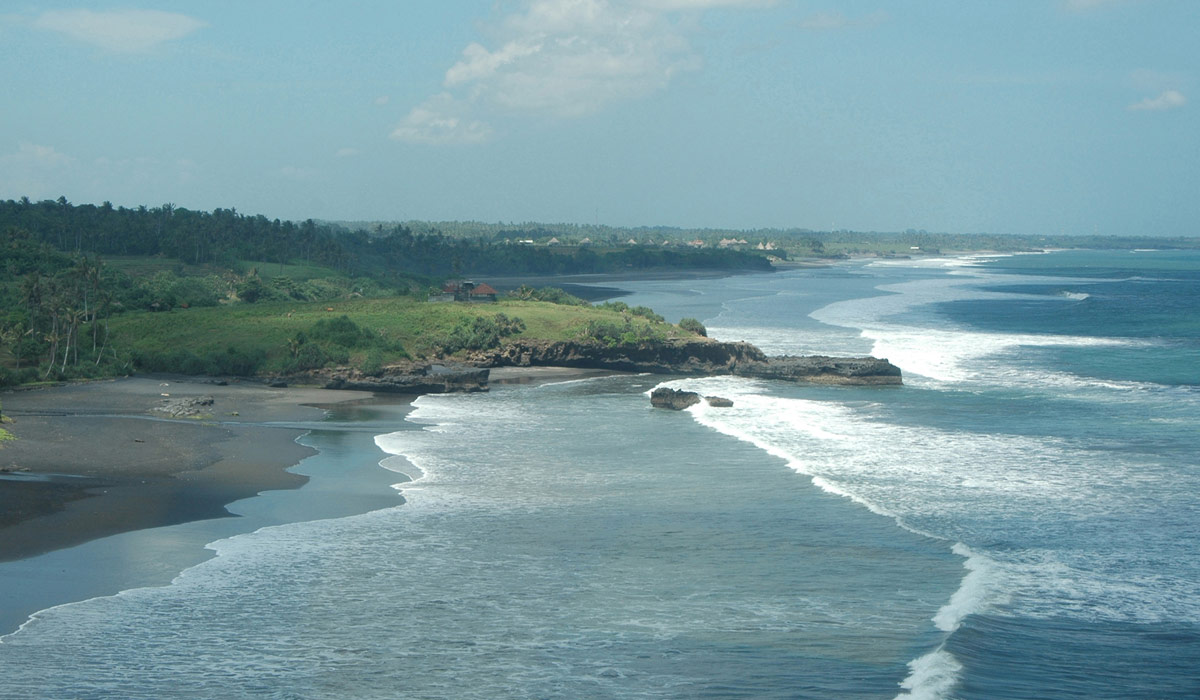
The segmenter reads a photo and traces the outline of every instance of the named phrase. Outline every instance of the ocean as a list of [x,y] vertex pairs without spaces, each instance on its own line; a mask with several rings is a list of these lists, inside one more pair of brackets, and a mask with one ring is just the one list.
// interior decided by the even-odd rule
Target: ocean
[[[222,534],[230,519],[129,536],[203,543],[217,555],[159,583],[45,610],[0,642],[1,697],[94,698],[1200,698],[1200,253],[1173,251],[1055,251],[1043,254],[846,262],[828,267],[718,279],[630,282],[624,302],[650,306],[670,319],[699,317],[720,340],[749,340],[772,354],[880,355],[905,370],[904,387],[817,387],[729,377],[694,378],[624,375],[533,385],[497,385],[488,394],[423,396],[409,409],[372,402],[342,408],[302,439],[321,452],[298,467],[312,479],[304,488],[239,502],[243,532]],[[679,413],[650,408],[647,393],[662,384],[731,398],[733,408],[696,407]],[[151,545],[129,539],[90,546],[132,554]],[[47,569],[75,556],[68,551],[39,564]]]

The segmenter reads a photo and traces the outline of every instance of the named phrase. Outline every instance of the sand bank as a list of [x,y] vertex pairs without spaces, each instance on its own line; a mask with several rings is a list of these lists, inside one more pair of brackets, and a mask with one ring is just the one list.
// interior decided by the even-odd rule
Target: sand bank
[[[0,561],[25,557],[125,531],[229,515],[223,506],[265,490],[299,487],[306,478],[284,471],[313,451],[294,442],[304,430],[286,423],[318,420],[325,414],[316,406],[366,398],[363,393],[304,389],[270,389],[255,383],[232,383],[224,387],[191,379],[136,378],[4,393],[4,413],[14,421],[8,428],[18,438],[0,450]],[[212,396],[211,412],[188,418],[168,419],[154,410],[165,398]]]

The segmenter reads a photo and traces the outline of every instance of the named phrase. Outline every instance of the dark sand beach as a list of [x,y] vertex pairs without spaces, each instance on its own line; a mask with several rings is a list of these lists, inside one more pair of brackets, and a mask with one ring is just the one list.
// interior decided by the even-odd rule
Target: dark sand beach
[[[231,504],[269,491],[252,503],[266,503],[274,522],[339,517],[403,502],[389,486],[397,481],[397,472],[379,468],[372,435],[397,429],[415,396],[296,387],[270,388],[255,382],[234,382],[222,387],[202,378],[157,378],[141,377],[2,393],[4,412],[14,420],[7,426],[18,438],[0,451],[0,636],[13,631],[31,614],[47,607],[148,585],[166,585],[179,572],[212,556],[205,543],[267,524],[261,517],[239,518],[247,506]],[[308,430],[349,431],[367,441],[359,448],[363,457],[347,465],[335,457],[337,478],[324,477],[310,497],[294,491],[310,480],[290,468],[317,452],[296,440]],[[613,374],[608,371],[539,367],[493,369],[492,384],[539,384]],[[168,401],[209,396],[213,401],[193,417],[172,418],[157,409]],[[295,494],[286,513],[273,494]]]
[[[295,441],[305,431],[286,422],[319,420],[324,414],[318,406],[370,397],[360,392],[299,388],[276,389],[249,382],[220,386],[200,380],[141,377],[3,393],[4,413],[14,421],[7,427],[17,438],[0,451],[0,561],[19,559],[121,532],[229,515],[224,505],[266,490],[299,487],[306,478],[284,471],[313,452]],[[211,396],[214,402],[192,417],[172,418],[157,410],[167,399]]]

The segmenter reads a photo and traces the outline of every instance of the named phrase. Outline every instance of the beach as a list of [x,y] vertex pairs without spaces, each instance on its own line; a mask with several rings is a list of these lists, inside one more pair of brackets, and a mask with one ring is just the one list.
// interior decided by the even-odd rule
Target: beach
[[[252,380],[230,380],[225,385],[203,377],[136,377],[3,393],[3,407],[17,440],[6,443],[0,459],[0,636],[13,631],[31,614],[54,606],[145,586],[166,585],[182,571],[213,556],[211,542],[270,525],[353,515],[404,503],[392,485],[416,472],[404,459],[381,452],[372,441],[376,434],[393,430],[409,412],[416,396],[302,387],[273,388]],[[606,371],[540,367],[495,369],[492,384],[532,385],[612,374]],[[303,437],[313,432],[338,436],[339,448],[321,456]],[[199,399],[190,416],[173,417],[162,408]],[[343,444],[354,444],[352,452],[341,451]]]
[[[8,428],[17,438],[0,451],[0,562],[23,558],[122,532],[230,515],[224,505],[266,490],[300,487],[307,479],[286,470],[314,451],[295,442],[305,430],[287,424],[321,419],[323,406],[370,397],[368,393],[307,388],[268,388],[256,382],[235,382],[222,386],[201,379],[137,377],[3,393],[3,412],[14,421]],[[168,399],[212,397],[213,403],[194,417],[172,418],[154,410]]]

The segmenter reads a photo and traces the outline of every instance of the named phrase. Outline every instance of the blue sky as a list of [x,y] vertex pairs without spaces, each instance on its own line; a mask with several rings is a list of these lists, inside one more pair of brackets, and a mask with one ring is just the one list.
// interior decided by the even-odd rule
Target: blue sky
[[1193,0],[911,0],[903,2],[836,0],[618,0],[274,1],[70,3],[11,0],[0,13],[0,197],[179,206],[195,209],[227,207],[272,218],[527,221],[735,228],[763,227],[895,231],[909,228],[956,232],[1200,235],[1200,3]]

